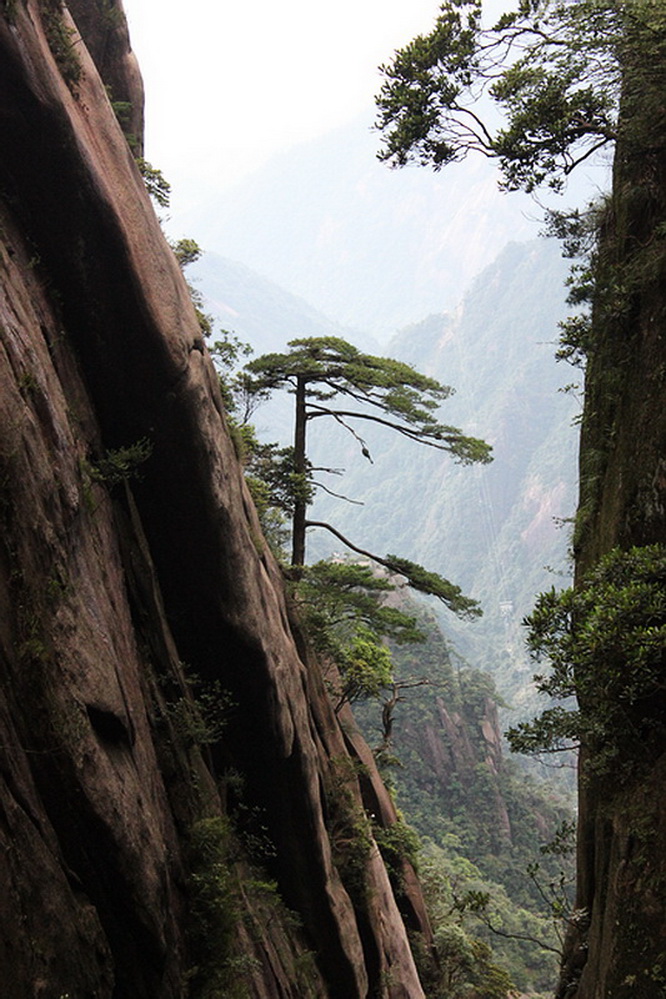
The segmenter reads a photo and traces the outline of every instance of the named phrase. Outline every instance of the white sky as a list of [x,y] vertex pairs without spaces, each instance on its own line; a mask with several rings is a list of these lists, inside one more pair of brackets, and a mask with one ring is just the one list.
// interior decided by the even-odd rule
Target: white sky
[[139,59],[146,87],[147,157],[172,183],[176,200],[181,187],[229,183],[261,164],[276,151],[330,130],[366,112],[372,118],[373,98],[381,79],[376,68],[416,34],[429,31],[439,9],[438,0],[282,0],[236,0],[222,4],[214,0],[192,0],[178,4],[155,0],[125,0],[133,47]]

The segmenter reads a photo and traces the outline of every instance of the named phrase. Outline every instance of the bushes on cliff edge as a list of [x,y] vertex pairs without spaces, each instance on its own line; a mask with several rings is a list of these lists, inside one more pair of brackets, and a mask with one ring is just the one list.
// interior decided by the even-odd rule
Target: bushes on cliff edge
[[609,552],[577,588],[542,593],[532,614],[524,621],[529,629],[527,643],[534,660],[548,662],[549,672],[535,676],[538,689],[557,700],[577,699],[577,707],[553,706],[532,722],[519,725],[507,732],[513,751],[534,753],[556,751],[578,743],[587,749],[585,768],[588,775],[612,776],[615,784],[641,772],[652,762],[656,747],[662,743],[665,728],[666,684],[663,676],[666,663],[666,545],[653,545]]

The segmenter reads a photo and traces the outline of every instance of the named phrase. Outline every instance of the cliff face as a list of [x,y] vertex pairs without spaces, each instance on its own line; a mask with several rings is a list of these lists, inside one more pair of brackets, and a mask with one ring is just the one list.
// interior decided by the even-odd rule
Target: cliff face
[[[443,698],[437,696],[434,700],[430,716],[419,720],[421,724],[407,724],[400,734],[401,740],[409,749],[410,757],[422,761],[420,777],[421,791],[425,798],[430,798],[434,814],[449,815],[461,804],[460,799],[466,800],[471,809],[474,795],[482,797],[487,811],[487,832],[491,848],[497,851],[511,843],[512,833],[509,814],[498,783],[498,777],[503,765],[501,743],[496,704],[491,698],[484,696],[479,717],[470,717],[471,712],[463,714],[452,708],[448,708]],[[479,796],[478,784],[481,780],[484,784]]]
[[[129,130],[141,131],[142,91],[119,2],[9,1],[0,12],[0,758],[0,955],[4,996],[174,997],[208,995],[359,997],[369,995],[418,998],[422,991],[383,863],[370,835],[352,864],[345,832],[350,825],[367,831],[366,806],[388,825],[396,816],[359,735],[339,728],[316,665],[298,654],[278,570],[266,549],[227,432],[217,383],[179,267],[165,241],[108,97],[132,106]],[[414,928],[428,933],[417,884],[406,867],[407,901],[402,905]]]
[[[637,58],[627,49],[622,125],[615,158],[613,193],[604,210],[599,248],[598,287],[593,318],[593,350],[588,364],[580,465],[581,494],[578,517],[576,562],[579,579],[610,549],[666,543],[666,410],[663,403],[666,366],[666,251],[662,237],[666,218],[666,137],[663,118],[655,115],[655,99],[662,102],[666,81],[666,46],[663,17],[656,5],[651,13],[662,18]],[[571,937],[559,995],[583,999],[666,996],[666,811],[664,793],[666,778],[666,745],[663,738],[666,703],[659,694],[641,705],[642,717],[633,718],[644,738],[641,759],[618,761],[635,765],[632,779],[595,779],[584,771],[588,753],[583,754],[578,853],[578,929]]]

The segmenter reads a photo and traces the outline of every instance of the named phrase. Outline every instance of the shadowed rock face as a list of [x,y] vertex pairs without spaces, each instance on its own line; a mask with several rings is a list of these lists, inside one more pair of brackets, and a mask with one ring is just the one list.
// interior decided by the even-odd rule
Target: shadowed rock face
[[[588,363],[580,461],[580,494],[576,552],[577,576],[582,577],[610,549],[666,543],[666,409],[664,405],[664,373],[666,369],[666,261],[659,235],[666,219],[666,165],[663,118],[655,118],[650,100],[642,92],[639,102],[626,101],[624,128],[628,139],[617,143],[612,197],[607,203],[600,241],[599,285],[602,290],[614,281],[622,291],[621,307],[604,311],[598,303],[593,314],[594,350]],[[588,753],[583,753],[578,850],[578,921],[570,934],[558,996],[568,999],[639,999],[664,996],[666,987],[666,812],[664,792],[666,777],[666,745],[663,737],[666,702],[662,694],[639,704],[632,722],[642,734],[641,757],[616,761],[632,774],[624,779],[621,772],[600,777],[584,776]],[[630,96],[637,82],[631,78],[647,64],[657,93],[664,94],[663,32],[654,34],[654,60],[645,51],[639,65],[627,63],[625,89]],[[632,135],[648,139],[642,148],[631,142]]]
[[[217,900],[233,924],[217,964],[253,997],[410,997],[422,995],[403,924],[377,849],[367,851],[360,893],[340,861],[333,816],[343,808],[361,823],[366,802],[390,825],[396,816],[359,735],[344,735],[329,703],[316,663],[298,655],[279,571],[267,551],[228,436],[215,372],[204,349],[186,285],[164,239],[106,92],[130,104],[140,134],[142,94],[119,4],[71,2],[69,12],[48,0],[19,0],[0,13],[0,839],[0,953],[4,996],[182,997],[190,970],[201,984],[201,914],[192,877],[194,832],[205,818],[238,827],[225,842],[226,894]],[[225,727],[206,748],[184,721],[196,714],[191,691],[225,691]],[[53,32],[53,17],[73,41],[81,75],[67,85]],[[429,933],[418,886],[410,872],[405,910],[412,928]],[[115,477],[108,470],[113,457],[141,461],[135,477]],[[275,878],[282,903],[251,886]],[[259,828],[271,849],[251,849]],[[345,772],[343,797],[335,773]]]

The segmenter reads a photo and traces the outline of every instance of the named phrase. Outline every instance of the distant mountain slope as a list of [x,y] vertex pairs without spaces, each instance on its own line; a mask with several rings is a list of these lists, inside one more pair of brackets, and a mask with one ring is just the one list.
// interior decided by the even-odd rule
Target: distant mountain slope
[[[448,858],[443,867],[453,882],[453,893],[460,898],[470,889],[491,894],[494,924],[502,926],[508,937],[499,937],[468,913],[461,922],[493,948],[494,959],[507,968],[521,996],[547,994],[556,974],[555,954],[537,944],[539,939],[556,948],[558,944],[552,917],[536,884],[556,883],[561,870],[571,874],[572,861],[542,854],[538,847],[552,839],[561,821],[571,822],[574,816],[566,798],[558,795],[552,783],[531,780],[503,750],[496,691],[488,674],[459,666],[433,614],[424,611],[409,593],[398,597],[400,608],[416,615],[427,640],[422,644],[392,647],[397,678],[405,686],[386,693],[381,699],[354,705],[354,713],[370,745],[377,746],[378,758],[396,789],[396,799],[408,822],[427,840],[422,860],[427,871],[430,859]],[[535,884],[527,873],[536,862],[541,873]],[[531,935],[531,940],[511,938],[514,933]]]
[[357,326],[385,339],[399,328],[434,311],[455,307],[472,278],[493,260],[508,240],[532,238],[535,234],[534,216],[538,213],[527,196],[500,194],[492,167],[480,160],[451,167],[444,176],[417,169],[392,171],[375,159],[379,140],[366,122],[359,121],[310,143],[289,150],[230,191],[221,191],[214,201],[178,221],[204,248],[240,261],[306,300],[341,324]]
[[[542,239],[511,245],[475,280],[456,312],[435,314],[402,330],[384,350],[454,387],[456,393],[442,405],[441,419],[494,444],[494,462],[488,467],[461,468],[439,452],[416,446],[387,433],[366,433],[375,463],[365,462],[353,440],[340,428],[313,425],[311,437],[318,463],[347,469],[344,479],[329,482],[334,489],[366,504],[358,507],[323,495],[317,502],[316,515],[333,522],[352,538],[383,555],[390,550],[420,561],[450,578],[483,603],[484,619],[466,626],[447,614],[446,629],[473,664],[492,670],[504,696],[529,714],[531,668],[523,653],[520,620],[531,609],[536,592],[564,581],[543,567],[566,571],[567,530],[558,528],[557,519],[570,517],[575,507],[576,434],[571,425],[578,403],[557,390],[576,375],[553,360],[558,321],[564,314],[566,265],[556,244]],[[339,326],[305,302],[235,261],[208,254],[191,269],[221,323],[252,343],[256,354],[283,349],[287,340],[298,335],[338,335],[372,352],[380,352],[370,336]],[[290,440],[293,416],[289,398],[278,395],[254,414],[258,430],[264,439]],[[323,556],[340,545],[323,531],[312,531],[309,542],[310,557]]]
[[[411,444],[389,433],[366,436],[375,463],[364,462],[351,439],[331,432],[320,445],[328,460],[349,469],[340,488],[349,496],[365,501],[365,507],[351,506],[325,496],[317,501],[318,519],[332,519],[349,537],[382,554],[391,551],[419,561],[451,578],[484,605],[483,620],[465,626],[447,614],[446,627],[475,665],[496,671],[507,658],[497,679],[503,694],[520,698],[531,671],[522,654],[519,623],[540,590],[562,582],[543,566],[566,569],[567,533],[558,528],[557,518],[570,517],[575,506],[576,434],[570,425],[578,404],[558,390],[572,375],[553,360],[553,344],[564,309],[566,267],[555,244],[539,240],[508,246],[474,283],[456,315],[435,315],[403,331],[386,350],[456,388],[456,394],[444,403],[440,418],[494,444],[494,460],[491,466],[460,468],[441,452]],[[331,547],[323,532],[312,532],[311,553]]]
[[206,252],[188,271],[188,276],[198,290],[205,294],[207,310],[213,314],[221,327],[237,334],[241,339],[250,343],[256,354],[283,349],[288,340],[301,336],[340,336],[371,349],[379,349],[375,341],[362,332],[335,323],[303,299],[293,294],[241,263],[212,252]]

